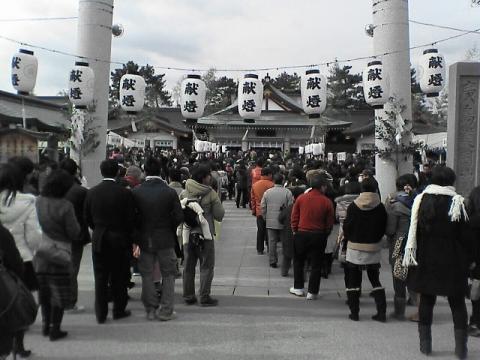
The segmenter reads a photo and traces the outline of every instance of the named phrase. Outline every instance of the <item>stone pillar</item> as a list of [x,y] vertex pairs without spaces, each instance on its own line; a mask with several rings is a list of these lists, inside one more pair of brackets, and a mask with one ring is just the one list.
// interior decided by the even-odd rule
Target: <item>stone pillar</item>
[[[77,29],[77,54],[89,58],[87,61],[93,70],[95,75],[94,98],[95,111],[91,114],[94,120],[92,125],[98,135],[97,140],[99,144],[94,151],[82,157],[82,171],[88,182],[89,186],[94,186],[101,180],[101,176],[99,168],[100,164],[106,157],[106,137],[108,114],[108,105],[111,51],[112,32],[113,0],[79,0],[78,28]],[[99,59],[100,61],[90,60],[92,59]]]
[[447,165],[455,170],[457,177],[456,187],[458,192],[467,197],[473,187],[480,185],[480,123],[479,119],[480,115],[480,62],[459,62],[450,66],[449,71],[449,95],[448,118],[447,149]]
[[[372,0],[373,4],[374,46],[374,54],[383,54],[397,51],[401,51],[390,55],[381,56],[378,60],[382,61],[385,73],[390,77],[390,95],[395,97],[403,103],[406,107],[401,116],[406,120],[412,121],[411,100],[410,65],[410,55],[409,51],[402,51],[409,48],[409,33],[408,0],[392,0],[384,1]],[[379,183],[381,195],[384,197],[395,191],[395,180],[399,174],[410,173],[414,170],[410,159],[399,159],[398,170],[394,162],[383,160],[377,156],[376,161],[376,178]],[[386,118],[385,110],[375,110],[375,120],[377,125],[380,118]],[[384,148],[385,144],[380,140],[376,139],[375,143],[377,147]],[[409,137],[402,140],[407,143],[411,141]]]

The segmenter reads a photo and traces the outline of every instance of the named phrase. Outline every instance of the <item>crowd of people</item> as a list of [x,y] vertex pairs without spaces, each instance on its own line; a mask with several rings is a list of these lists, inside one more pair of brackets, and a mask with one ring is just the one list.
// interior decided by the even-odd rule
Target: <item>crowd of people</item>
[[[27,158],[14,158],[0,167],[0,259],[2,266],[15,273],[32,292],[36,292],[41,311],[43,335],[54,341],[68,336],[61,327],[64,311],[81,312],[84,308],[78,302],[78,274],[85,245],[91,243],[95,289],[95,313],[98,324],[106,323],[112,301],[111,317],[116,321],[130,316],[128,290],[132,284],[132,274],[139,273],[142,279],[142,300],[147,321],[167,321],[175,319],[174,293],[176,278],[182,277],[184,302],[188,305],[217,306],[219,301],[211,293],[215,264],[215,243],[225,211],[222,203],[227,199],[234,200],[237,208],[249,209],[257,221],[256,250],[259,257],[267,252],[268,265],[287,278],[293,266],[293,285],[289,290],[291,294],[315,301],[321,292],[321,279],[330,276],[334,259],[339,261],[344,272],[349,319],[360,321],[360,298],[362,294],[362,275],[365,270],[372,287],[370,294],[376,305],[373,321],[387,322],[387,296],[380,279],[382,249],[388,247],[394,293],[392,318],[405,321],[406,305],[414,305],[418,310],[408,319],[417,321],[421,352],[427,355],[432,352],[432,316],[437,295],[447,297],[453,315],[456,356],[460,359],[467,358],[467,335],[480,337],[480,188],[475,188],[467,200],[454,191],[455,174],[449,167],[424,165],[422,172],[401,175],[396,181],[397,193],[384,194],[382,202],[370,157],[351,156],[341,163],[304,158],[300,156],[284,158],[278,151],[260,155],[254,152],[231,154],[208,158],[200,154],[187,155],[181,152],[153,153],[132,160],[115,149],[99,167],[104,180],[87,190],[75,161],[67,158],[39,169]],[[23,346],[26,327],[3,330],[0,336],[0,359],[6,358],[11,351],[24,358],[32,353]],[[195,274],[198,263],[200,271],[200,289],[195,290]],[[467,295],[472,299],[472,313],[469,323],[466,302]]]

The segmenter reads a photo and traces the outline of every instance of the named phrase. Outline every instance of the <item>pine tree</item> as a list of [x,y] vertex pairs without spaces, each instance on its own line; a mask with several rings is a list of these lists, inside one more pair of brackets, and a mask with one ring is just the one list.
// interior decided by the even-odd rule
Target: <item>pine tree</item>
[[362,78],[362,74],[351,74],[350,71],[352,67],[347,65],[342,67],[339,66],[338,63],[334,63],[330,70],[330,74],[328,77],[328,93],[329,91],[328,101],[329,107],[336,109],[347,109],[351,110],[370,109],[370,106],[365,101],[363,93]]
[[290,74],[286,72],[282,72],[282,73],[272,80],[271,79],[271,84],[275,87],[284,92],[299,92],[300,90],[301,77],[296,73]]

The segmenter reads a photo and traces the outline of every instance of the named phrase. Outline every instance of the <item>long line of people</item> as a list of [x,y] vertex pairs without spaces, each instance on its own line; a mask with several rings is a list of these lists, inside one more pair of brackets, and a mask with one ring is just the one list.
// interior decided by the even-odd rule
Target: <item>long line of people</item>
[[[257,255],[263,255],[266,246],[269,266],[280,269],[280,275],[287,277],[293,262],[293,284],[289,292],[313,301],[319,297],[321,278],[329,278],[334,254],[342,265],[350,320],[359,321],[363,271],[367,272],[377,310],[371,319],[381,322],[387,322],[387,296],[380,280],[382,249],[388,244],[394,292],[394,320],[405,320],[406,304],[416,304],[419,310],[409,319],[418,321],[420,351],[428,356],[432,351],[432,315],[437,295],[448,297],[454,320],[455,353],[460,360],[467,357],[467,335],[480,336],[480,188],[473,189],[468,201],[454,191],[455,174],[451,169],[437,165],[419,180],[411,173],[397,178],[397,192],[389,195],[381,202],[378,185],[370,171],[350,166],[343,180],[331,175],[323,162],[289,163],[258,158],[248,170],[242,158],[234,165],[196,161],[184,166],[168,166],[152,156],[144,161],[143,170],[136,166],[122,168],[115,159],[104,160],[99,168],[104,180],[89,190],[80,185],[77,163],[67,158],[58,167],[52,166],[40,189],[32,189],[30,178],[34,165],[25,158],[15,158],[0,168],[0,235],[0,255],[5,266],[17,272],[31,291],[38,291],[43,323],[42,333],[54,341],[68,336],[61,328],[64,311],[83,311],[79,304],[77,279],[84,246],[91,241],[95,288],[95,315],[99,325],[108,322],[109,302],[113,302],[112,319],[118,320],[132,315],[127,308],[132,262],[142,277],[142,301],[147,319],[165,321],[175,319],[173,295],[179,260],[183,258],[183,297],[186,305],[216,306],[219,301],[210,295],[214,273],[216,222],[221,222],[225,213],[221,200],[235,197],[237,207],[250,207],[257,224]],[[0,336],[0,355],[5,357],[11,350],[23,357],[31,355],[23,343],[25,328]],[[468,277],[474,283],[471,287],[472,313],[469,325],[465,298],[469,293]],[[200,289],[196,295],[194,283],[196,265],[200,262]],[[338,236],[332,231],[336,221],[339,225]],[[278,255],[278,243],[282,248],[282,260]],[[17,247],[12,248],[10,232]]]

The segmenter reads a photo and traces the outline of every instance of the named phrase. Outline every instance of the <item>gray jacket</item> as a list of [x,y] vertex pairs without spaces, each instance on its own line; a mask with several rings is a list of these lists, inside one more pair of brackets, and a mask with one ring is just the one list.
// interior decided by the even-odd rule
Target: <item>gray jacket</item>
[[281,185],[275,185],[274,187],[267,190],[264,194],[261,201],[262,216],[266,221],[266,227],[269,229],[275,229],[280,230],[284,228],[284,225],[279,222],[279,216],[282,209],[292,204],[293,204],[293,195],[289,189],[285,188]]

